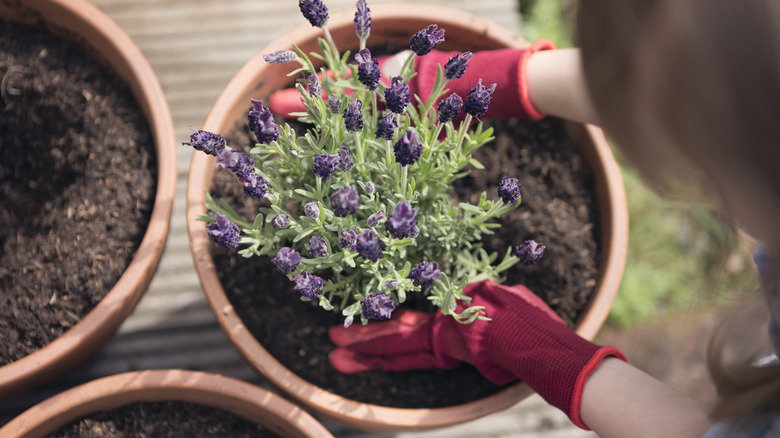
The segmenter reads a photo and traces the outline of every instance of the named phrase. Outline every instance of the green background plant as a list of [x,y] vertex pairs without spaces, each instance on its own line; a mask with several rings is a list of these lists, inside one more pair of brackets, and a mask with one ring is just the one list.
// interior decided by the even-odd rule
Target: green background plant
[[[757,290],[758,284],[751,267],[749,245],[720,217],[712,206],[667,199],[655,194],[630,167],[621,163],[628,201],[630,224],[628,259],[623,280],[607,321],[608,325],[622,327],[640,323],[656,316],[677,314],[695,309],[717,307],[730,301],[735,296]],[[574,24],[574,3],[570,0],[518,0],[518,7],[522,15],[523,36],[530,41],[542,38],[552,40],[558,48],[573,47],[571,30]]]

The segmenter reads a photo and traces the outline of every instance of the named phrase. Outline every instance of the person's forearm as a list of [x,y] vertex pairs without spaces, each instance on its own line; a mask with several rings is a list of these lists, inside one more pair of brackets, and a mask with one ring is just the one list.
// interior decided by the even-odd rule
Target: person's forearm
[[592,106],[585,82],[579,49],[559,49],[540,51],[532,55],[528,60],[526,71],[530,97],[531,101],[536,109],[546,114],[578,122],[598,124],[598,118]]
[[593,373],[585,384],[580,412],[584,423],[602,438],[630,437],[634,438],[653,437],[702,437],[712,425],[707,416],[707,408],[698,402],[666,385],[627,363],[613,358],[606,358]]

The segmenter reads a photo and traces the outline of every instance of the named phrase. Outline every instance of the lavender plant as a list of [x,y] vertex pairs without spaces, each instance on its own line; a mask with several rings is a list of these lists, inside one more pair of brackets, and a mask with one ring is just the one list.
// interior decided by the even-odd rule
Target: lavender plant
[[[515,248],[509,247],[500,262],[480,245],[481,238],[501,226],[492,220],[519,206],[521,186],[515,178],[505,177],[494,200],[484,191],[476,204],[455,201],[450,184],[468,174],[467,165],[483,168],[470,154],[492,140],[492,130],[473,120],[485,114],[496,85],[484,86],[480,80],[466,97],[453,94],[445,98],[447,82],[462,76],[472,53],[457,54],[444,66],[439,66],[430,96],[411,96],[408,85],[415,56],[424,56],[444,40],[445,30],[433,24],[411,36],[409,57],[398,75],[390,78],[389,85],[381,82],[378,61],[365,46],[372,23],[364,0],[358,0],[355,21],[359,52],[340,54],[327,29],[328,12],[322,0],[299,0],[301,11],[311,24],[323,29],[319,53],[304,54],[298,47],[264,55],[266,62],[299,64],[288,75],[299,78],[296,85],[306,111],[292,114],[311,127],[301,134],[288,125],[278,125],[268,107],[260,100],[250,101],[247,123],[259,142],[249,154],[230,148],[219,134],[196,130],[186,145],[219,158],[217,166],[234,172],[248,196],[266,200],[251,223],[223,203],[216,203],[207,192],[207,208],[213,213],[198,218],[208,222],[207,232],[219,245],[239,249],[244,257],[267,256],[305,301],[315,301],[325,310],[340,310],[348,327],[357,316],[362,323],[390,318],[394,309],[412,293],[423,294],[444,312],[463,324],[490,317],[477,305],[456,313],[457,301],[471,301],[462,291],[467,283],[485,280],[501,281],[501,273],[521,261],[525,265],[536,263],[545,246],[529,240]],[[325,65],[315,68],[316,60]]]

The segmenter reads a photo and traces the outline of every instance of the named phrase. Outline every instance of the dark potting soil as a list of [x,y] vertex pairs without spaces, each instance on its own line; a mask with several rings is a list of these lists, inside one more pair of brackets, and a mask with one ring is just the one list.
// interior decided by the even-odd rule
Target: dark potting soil
[[79,46],[39,30],[0,20],[0,242],[0,366],[13,362],[47,345],[75,324],[93,308],[116,283],[139,246],[151,215],[156,187],[156,159],[153,140],[146,122],[128,86],[86,54]]
[[[501,218],[502,226],[494,236],[485,236],[485,247],[503,257],[508,245],[515,245],[532,238],[547,245],[546,253],[537,265],[529,267],[519,265],[506,272],[507,284],[523,283],[540,296],[572,326],[582,312],[595,286],[600,257],[600,230],[592,174],[559,121],[547,119],[539,122],[514,120],[490,122],[496,129],[497,140],[475,152],[474,157],[485,164],[486,170],[476,170],[455,185],[458,198],[475,200],[484,189],[495,200],[498,184],[503,176],[516,176],[522,185],[523,202],[517,209]],[[350,374],[339,373],[329,363],[328,354],[333,347],[327,336],[328,328],[344,321],[342,316],[301,301],[291,282],[276,271],[267,258],[242,258],[234,252],[212,245],[216,268],[227,295],[244,323],[261,344],[286,367],[306,380],[332,392],[353,400],[387,406],[412,408],[452,406],[482,398],[502,389],[481,376],[474,367],[466,364],[452,371],[432,370],[397,373],[378,371]],[[215,199],[224,199],[247,219],[252,221],[258,206],[244,192],[231,172],[217,171],[211,192]],[[230,146],[247,150],[254,143],[246,127],[239,127],[227,135]]]
[[50,435],[49,438],[154,438],[158,437],[203,438],[221,437],[242,438],[278,438],[279,435],[237,415],[215,408],[194,403],[174,401],[165,401],[161,402],[138,402],[113,410],[93,414],[69,425]]

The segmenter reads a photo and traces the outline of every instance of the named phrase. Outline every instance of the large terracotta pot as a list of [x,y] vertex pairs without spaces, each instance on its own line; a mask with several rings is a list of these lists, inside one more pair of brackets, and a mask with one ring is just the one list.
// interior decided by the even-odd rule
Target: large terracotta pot
[[[492,396],[463,405],[432,409],[406,409],[385,407],[351,401],[308,383],[284,367],[259,344],[239,318],[219,282],[209,250],[209,242],[204,223],[193,221],[197,216],[206,213],[204,187],[209,187],[213,176],[215,159],[204,154],[194,154],[189,175],[187,198],[188,231],[196,269],[210,304],[221,325],[239,351],[254,368],[280,389],[312,409],[353,427],[374,431],[394,431],[430,429],[468,421],[506,409],[531,394],[532,390],[526,384],[516,384]],[[569,123],[568,129],[595,174],[602,229],[602,263],[594,297],[575,328],[582,337],[592,339],[603,324],[621,281],[627,252],[628,220],[625,194],[620,171],[600,129],[593,126]],[[444,50],[475,51],[489,49],[526,47],[528,43],[504,28],[473,15],[452,9],[425,5],[403,5],[382,4],[371,6],[372,20],[370,43],[379,45],[385,40],[404,47],[413,33],[433,23],[446,30],[446,42],[437,48]],[[245,116],[250,98],[264,98],[276,89],[288,85],[290,78],[285,75],[291,68],[287,65],[267,64],[260,55],[296,45],[306,53],[317,50],[316,39],[322,32],[306,24],[291,31],[264,48],[239,71],[219,97],[208,116],[202,129],[225,134]],[[337,46],[343,50],[356,45],[352,10],[331,15],[328,27]]]
[[208,373],[179,370],[154,370],[133,372],[107,377],[83,384],[47,399],[24,412],[0,429],[0,437],[21,437],[32,438],[45,436],[77,420],[98,412],[112,410],[136,402],[181,401],[214,407],[240,416],[284,437],[333,437],[326,429],[303,410],[277,395],[243,381]]
[[153,210],[148,227],[139,248],[123,275],[98,305],[79,322],[56,340],[39,350],[0,368],[0,400],[38,386],[67,371],[93,354],[109,339],[135,306],[148,286],[161,258],[170,223],[177,177],[174,128],[167,102],[155,74],[137,46],[113,21],[86,0],[25,0],[24,2],[0,0],[0,17],[33,24],[42,24],[54,34],[77,41],[91,54],[102,61],[129,84],[140,107],[146,116],[156,147],[158,180]]

